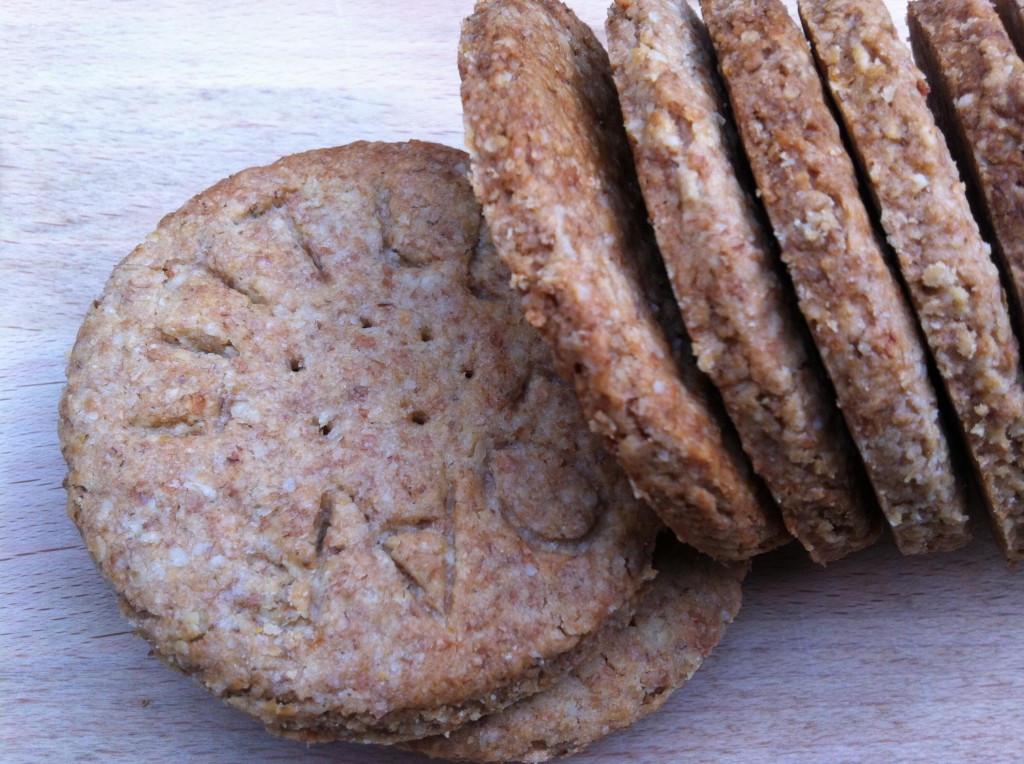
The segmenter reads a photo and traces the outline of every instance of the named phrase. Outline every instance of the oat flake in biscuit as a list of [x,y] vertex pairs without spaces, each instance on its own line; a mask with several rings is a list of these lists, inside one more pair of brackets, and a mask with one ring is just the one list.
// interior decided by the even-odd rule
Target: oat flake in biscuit
[[900,550],[906,554],[955,549],[970,540],[964,495],[954,473],[948,442],[940,423],[937,398],[928,375],[925,352],[915,322],[898,283],[888,267],[861,198],[855,172],[824,94],[805,38],[779,0],[702,0],[701,5],[716,51],[750,165],[798,295],[798,300],[834,386],[836,395]]
[[657,256],[633,168],[608,59],[592,31],[556,0],[497,0],[480,3],[463,27],[459,58],[467,142],[473,157],[473,179],[500,254],[510,265],[527,317],[554,347],[557,366],[574,381],[588,420],[623,465],[634,486],[682,540],[719,559],[747,558],[787,539],[776,508],[755,475],[687,348],[680,346],[677,360],[655,316],[654,303],[667,323],[679,312],[659,290]]
[[689,679],[720,640],[725,629],[739,611],[745,563],[733,563],[727,568],[673,542],[659,549],[656,560],[659,575],[642,598],[630,623],[606,626],[598,636],[586,660],[549,689],[444,736],[434,736],[402,746],[447,759],[494,762],[507,761],[542,762],[554,757],[576,753],[599,738],[624,727],[661,707],[668,698]]
[[903,279],[961,425],[987,505],[1008,555],[1016,559],[1024,553],[1024,465],[1024,378],[1018,344],[1013,332],[999,273],[975,221],[955,165],[925,101],[927,87],[906,46],[900,40],[882,0],[801,0],[800,11],[826,82],[846,126],[853,153],[863,169],[888,240],[898,258]]
[[466,154],[433,144],[363,144],[297,155],[229,178],[188,202],[115,269],[103,295],[88,313],[71,356],[59,418],[71,516],[132,620],[162,658],[278,732],[306,739],[396,740],[441,731],[549,685],[574,660],[578,645],[623,607],[647,579],[656,524],[585,424],[572,388],[554,374],[546,347],[522,318],[506,272],[489,244],[468,180]]
[[739,178],[736,140],[717,78],[706,30],[684,0],[617,0],[610,10],[607,26],[610,56],[642,189],[677,300],[700,366],[716,384],[747,453],[778,502],[787,527],[817,562],[826,563],[870,544],[878,537],[879,527],[859,459],[799,315],[779,275],[780,264],[752,202]]

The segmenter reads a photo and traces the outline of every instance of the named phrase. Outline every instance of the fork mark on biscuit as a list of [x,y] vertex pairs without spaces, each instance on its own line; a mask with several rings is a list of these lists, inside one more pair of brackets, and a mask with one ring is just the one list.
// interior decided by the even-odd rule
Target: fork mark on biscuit
[[197,418],[186,412],[176,415],[160,416],[152,418],[138,417],[132,420],[131,424],[135,427],[156,433],[160,433],[178,437],[187,437],[201,435],[206,431],[205,421]]
[[446,587],[444,601],[444,612],[446,616],[453,611],[457,569],[456,540],[457,527],[456,518],[456,499],[454,486],[447,481],[444,502],[444,524],[443,533],[447,543],[444,558]]
[[241,213],[232,217],[232,221],[237,225],[249,220],[257,220],[271,210],[282,208],[286,204],[288,197],[287,189],[279,189],[271,195],[264,197],[251,204]]
[[231,418],[227,397],[223,395],[217,396],[194,391],[185,394],[170,403],[150,401],[148,407],[131,418],[129,423],[133,427],[159,434],[165,434],[178,437],[197,436],[212,432],[222,432]]
[[510,274],[507,269],[494,254],[485,230],[482,226],[481,231],[469,254],[467,268],[466,285],[470,293],[477,299],[481,301],[494,302],[506,299]]
[[389,204],[390,190],[382,186],[377,189],[374,204],[374,216],[379,225],[383,252],[386,259],[390,261],[392,265],[408,268],[421,268],[430,261],[422,262],[410,254],[403,252],[397,241]]
[[332,497],[329,492],[324,492],[321,498],[320,507],[316,525],[315,550],[317,558],[321,556],[324,550],[324,543],[333,518],[334,508],[334,502]]
[[436,617],[443,619],[452,611],[456,572],[456,547],[455,496],[454,487],[447,481],[446,472],[442,466],[442,478],[445,482],[441,513],[410,522],[389,525],[378,537],[378,543],[391,559],[412,596],[424,604],[428,611]]
[[204,270],[213,278],[230,290],[245,296],[252,305],[262,305],[266,304],[266,300],[264,296],[250,286],[241,284],[232,276],[220,268],[213,266],[208,262],[203,264]]
[[524,403],[528,398],[531,385],[533,384],[536,370],[534,365],[530,364],[522,378],[517,385],[508,396],[506,405],[507,409],[513,412],[521,408]]
[[165,343],[182,349],[197,355],[206,355],[217,356],[228,359],[238,356],[238,351],[231,341],[218,338],[199,330],[173,334],[165,330],[160,330],[160,340]]
[[315,249],[309,237],[305,234],[297,220],[292,215],[285,215],[284,218],[296,246],[303,252],[313,265],[319,280],[327,284],[332,280],[330,274],[327,270],[320,255]]
[[429,526],[421,530],[414,529],[385,535],[381,539],[381,546],[391,559],[411,595],[424,604],[434,616],[443,617],[447,612],[447,605],[450,599],[449,588],[449,561],[451,556],[448,547],[448,539],[444,533]]

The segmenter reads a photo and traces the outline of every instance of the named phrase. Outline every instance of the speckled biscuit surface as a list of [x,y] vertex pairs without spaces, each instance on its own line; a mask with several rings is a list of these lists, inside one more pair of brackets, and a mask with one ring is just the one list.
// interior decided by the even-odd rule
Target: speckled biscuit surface
[[659,551],[656,561],[658,576],[640,602],[630,623],[605,627],[595,641],[593,651],[585,661],[549,689],[444,736],[432,737],[406,744],[409,748],[447,759],[495,762],[504,761],[542,762],[554,757],[575,753],[597,739],[622,728],[657,709],[690,678],[719,641],[741,606],[741,582],[747,566],[739,564],[723,567],[690,550],[674,544]]
[[777,511],[722,417],[686,348],[677,354],[680,367],[650,305],[670,305],[678,323],[678,311],[658,295],[656,252],[636,181],[608,59],[592,31],[555,0],[498,0],[480,3],[464,25],[459,57],[467,141],[473,160],[473,179],[500,254],[509,264],[527,316],[553,347],[557,367],[573,379],[589,422],[620,461],[636,489],[683,540],[719,559],[745,558],[779,544],[787,537]]
[[1024,536],[1017,528],[1024,520],[1024,381],[1018,343],[1014,337],[999,274],[970,210],[964,186],[926,102],[927,87],[906,46],[900,41],[882,0],[803,0],[799,8],[819,62],[868,182],[889,242],[896,254],[918,318],[961,424],[989,507],[1012,558],[1024,555]]
[[1017,336],[1024,336],[1024,151],[1024,66],[991,4],[974,0],[951,0],[947,2],[917,2],[908,4],[908,23],[913,53],[927,76],[932,89],[932,102],[954,153],[971,186],[976,201],[986,220],[994,251],[1012,287],[1007,294],[1017,313]]
[[547,348],[523,319],[504,268],[492,250],[467,178],[468,158],[460,151],[430,144],[362,144],[297,155],[225,180],[187,203],[119,265],[85,320],[69,362],[59,421],[71,515],[128,615],[165,661],[194,676],[228,703],[256,715],[273,731],[309,739],[390,740],[439,732],[550,684],[582,641],[633,599],[649,573],[656,523],[586,426],[572,389],[553,373]]
[[779,505],[787,527],[817,562],[833,561],[876,540],[879,528],[856,451],[838,411],[799,314],[787,295],[776,269],[781,267],[738,175],[736,146],[705,28],[684,0],[618,0],[611,8],[607,24],[610,57],[644,197],[699,366],[715,383],[756,471],[763,476]]
[[863,457],[880,504],[903,553],[950,550],[965,544],[969,537],[963,494],[955,479],[946,436],[940,426],[936,396],[928,377],[924,350],[908,305],[888,268],[859,195],[855,173],[825,99],[807,43],[783,5],[776,0],[703,0],[702,7],[719,59],[746,152],[808,324],[833,383],[840,406]]

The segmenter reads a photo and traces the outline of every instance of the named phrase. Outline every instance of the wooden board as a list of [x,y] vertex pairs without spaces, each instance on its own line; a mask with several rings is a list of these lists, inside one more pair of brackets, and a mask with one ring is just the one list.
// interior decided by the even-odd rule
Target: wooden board
[[[455,55],[460,21],[471,9],[471,0],[361,2],[73,3],[6,0],[1,9],[0,248],[0,761],[352,762],[421,761],[421,757],[345,744],[311,747],[274,738],[153,658],[117,612],[114,597],[97,572],[64,510],[63,473],[54,425],[65,359],[82,316],[114,265],[153,229],[161,216],[227,174],[293,152],[356,140],[422,138],[461,146],[461,118]],[[662,711],[590,748],[579,760],[686,761],[1020,761],[1024,753],[1024,578],[1007,570],[983,528],[977,541],[959,553],[903,560],[888,542],[822,570],[791,548],[758,560],[746,590],[745,609],[702,671]],[[591,24],[603,25],[606,3],[577,0],[572,5]]]

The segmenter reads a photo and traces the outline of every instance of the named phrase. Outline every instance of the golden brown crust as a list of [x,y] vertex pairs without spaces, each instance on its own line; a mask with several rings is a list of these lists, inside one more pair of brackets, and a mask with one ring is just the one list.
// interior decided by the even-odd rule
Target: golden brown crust
[[735,166],[735,137],[716,75],[705,28],[684,0],[617,0],[610,10],[607,25],[610,57],[643,193],[698,365],[715,383],[747,453],[778,502],[787,527],[817,562],[826,563],[873,543],[879,533],[856,451],[832,398],[814,350],[807,347],[806,330],[776,271],[780,267]]
[[727,569],[677,544],[658,552],[658,575],[628,624],[609,624],[597,637],[588,658],[549,689],[449,734],[406,743],[402,746],[446,759],[491,762],[515,761],[542,762],[553,757],[577,753],[592,742],[659,709],[669,696],[689,679],[720,640],[725,629],[739,611],[744,567],[735,564]]
[[164,659],[279,733],[310,739],[394,740],[445,730],[548,686],[595,630],[632,600],[647,577],[656,524],[583,420],[573,389],[554,374],[547,348],[523,318],[504,267],[492,250],[468,181],[468,156],[434,144],[361,144],[298,155],[223,180],[173,214],[117,268],[83,325],[69,363],[59,431],[68,466],[69,510],[99,566],[123,598],[124,609]]
[[[1024,63],[1018,58],[992,7],[985,3],[957,0],[939,3],[911,2],[908,19],[914,52],[927,72],[951,142],[982,193],[977,196],[987,214],[993,236],[993,249],[1015,287],[1011,294],[1021,309],[1021,290],[1024,285],[1024,136]],[[1002,448],[1014,465],[991,464],[992,475],[985,475],[987,484],[996,479],[1006,482],[999,489],[1017,500],[997,501],[991,509],[996,538],[1009,559],[1024,559],[1024,506],[1020,499],[1024,486],[1020,470],[1021,413],[1012,400],[999,397],[971,429],[993,441],[992,449]],[[997,384],[1007,384],[992,374],[990,395],[998,395]],[[1018,346],[1009,341],[1004,349],[1008,353]],[[1000,427],[1006,426],[1005,439],[999,440]],[[979,457],[983,473],[987,464]],[[1009,357],[1005,363],[1018,363]],[[978,406],[989,406],[987,399]]]
[[885,262],[860,198],[854,171],[824,97],[806,42],[780,1],[703,0],[702,7],[718,55],[747,155],[798,295],[799,302],[834,385],[838,401],[860,450],[883,510],[903,553],[949,550],[969,540],[963,494],[954,477],[947,441],[940,427],[936,397],[928,378],[925,356],[909,308]]
[[803,0],[799,6],[818,60],[847,129],[856,156],[864,170],[888,240],[896,254],[918,318],[958,416],[989,507],[999,525],[1007,518],[1024,518],[1024,374],[997,269],[975,223],[957,170],[925,100],[927,86],[880,0]]
[[680,372],[643,289],[640,276],[656,271],[656,255],[636,183],[607,57],[591,31],[556,0],[482,2],[464,25],[459,57],[467,143],[472,155],[474,183],[500,254],[510,266],[528,317],[552,345],[560,370],[573,378],[588,419],[623,466],[637,491],[684,541],[719,559],[745,558],[781,543],[787,537],[770,498],[754,475],[733,434],[721,424],[720,413],[694,370]]

